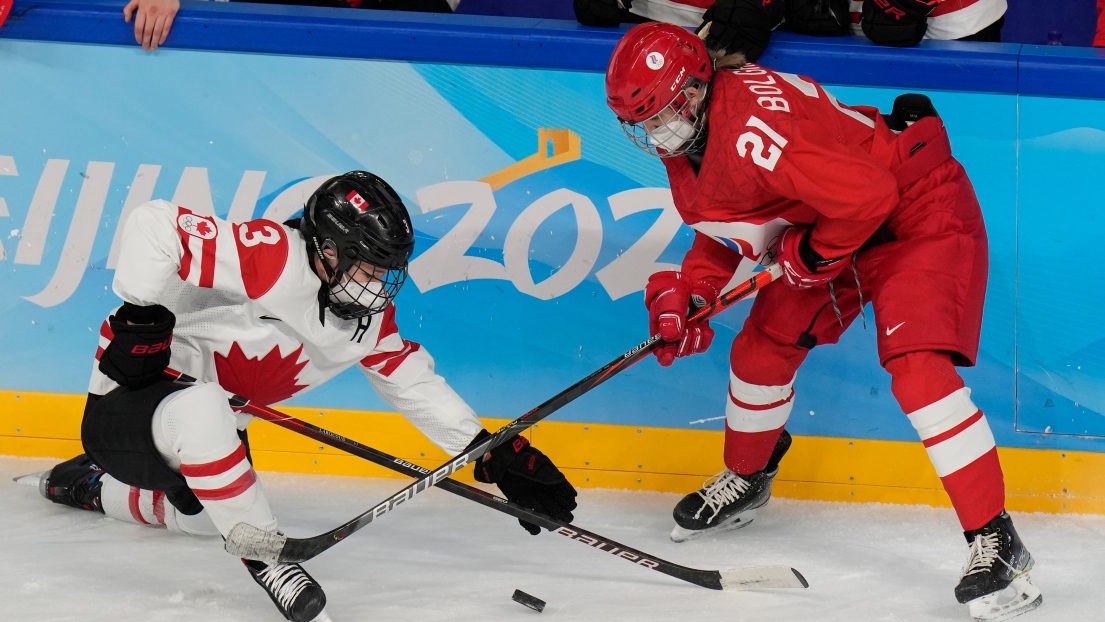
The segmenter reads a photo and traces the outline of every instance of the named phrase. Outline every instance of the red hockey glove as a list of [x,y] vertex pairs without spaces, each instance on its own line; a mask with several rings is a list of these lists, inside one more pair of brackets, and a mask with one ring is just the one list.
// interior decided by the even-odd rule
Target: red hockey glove
[[649,311],[649,329],[651,335],[659,334],[666,343],[653,350],[661,366],[670,366],[675,358],[705,352],[711,344],[714,333],[707,320],[688,322],[688,316],[699,309],[714,302],[718,296],[717,291],[707,282],[693,279],[679,271],[661,271],[650,276],[645,291],[645,304]]
[[824,285],[830,282],[842,271],[846,264],[845,257],[825,259],[810,247],[809,240],[811,227],[803,225],[796,225],[785,230],[778,241],[778,261],[782,266],[787,283],[796,288],[803,289]]

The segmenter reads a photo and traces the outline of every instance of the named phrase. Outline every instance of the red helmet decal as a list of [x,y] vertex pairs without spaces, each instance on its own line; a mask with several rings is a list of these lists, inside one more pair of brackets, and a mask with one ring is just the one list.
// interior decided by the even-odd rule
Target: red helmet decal
[[365,211],[369,206],[366,200],[355,190],[351,190],[345,198],[356,208],[361,211]]

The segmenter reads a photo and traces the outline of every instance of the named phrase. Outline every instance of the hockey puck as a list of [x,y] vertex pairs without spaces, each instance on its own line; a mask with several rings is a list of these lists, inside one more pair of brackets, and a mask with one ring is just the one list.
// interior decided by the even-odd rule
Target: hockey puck
[[526,593],[516,589],[513,594],[512,600],[532,609],[538,613],[542,612],[545,606],[546,602]]

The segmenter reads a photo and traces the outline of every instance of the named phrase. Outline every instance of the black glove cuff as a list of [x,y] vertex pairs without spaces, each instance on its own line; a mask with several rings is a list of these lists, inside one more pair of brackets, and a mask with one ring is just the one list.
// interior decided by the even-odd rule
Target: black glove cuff
[[787,0],[785,7],[786,18],[782,28],[797,33],[818,36],[840,36],[850,34],[851,28],[849,0]]
[[[499,483],[517,458],[520,453],[530,446],[529,440],[521,436],[517,436],[508,441],[491,449],[489,457],[480,456],[475,463],[475,479],[483,483]],[[485,430],[481,430],[467,447],[471,448],[492,435]]]
[[843,257],[831,258],[825,258],[811,247],[810,240],[812,236],[812,229],[803,234],[798,243],[798,255],[809,272],[814,273],[831,266],[844,259]]
[[117,325],[127,326],[130,332],[139,333],[153,333],[165,331],[172,331],[175,326],[175,315],[165,307],[161,305],[139,306],[126,302],[108,319],[115,333]]

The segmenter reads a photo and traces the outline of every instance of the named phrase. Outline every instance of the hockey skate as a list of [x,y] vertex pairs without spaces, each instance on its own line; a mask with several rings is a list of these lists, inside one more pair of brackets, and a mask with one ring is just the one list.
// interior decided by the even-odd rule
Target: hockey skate
[[242,559],[243,563],[255,581],[264,588],[282,615],[292,622],[331,622],[324,609],[327,599],[321,587],[299,564],[279,564],[268,565],[262,562]]
[[100,498],[101,478],[105,473],[86,455],[82,454],[72,459],[57,465],[52,470],[21,476],[14,479],[16,483],[37,487],[42,496],[56,503],[90,511],[104,512]]
[[676,525],[670,536],[673,542],[683,542],[707,534],[721,533],[745,527],[755,518],[756,510],[766,504],[770,498],[772,482],[778,471],[779,463],[792,442],[789,433],[784,430],[780,435],[768,463],[763,470],[748,476],[741,476],[727,469],[706,480],[702,489],[686,496],[677,505],[673,513]]
[[982,528],[964,533],[970,545],[970,554],[955,592],[958,602],[968,605],[971,616],[978,622],[994,622],[1008,619],[1035,609],[1042,603],[1042,593],[1030,580],[1029,573],[1033,567],[1033,558],[1024,546],[1015,530],[1008,514],[1003,511]]

